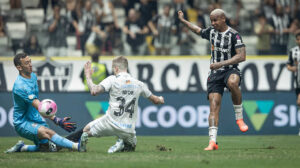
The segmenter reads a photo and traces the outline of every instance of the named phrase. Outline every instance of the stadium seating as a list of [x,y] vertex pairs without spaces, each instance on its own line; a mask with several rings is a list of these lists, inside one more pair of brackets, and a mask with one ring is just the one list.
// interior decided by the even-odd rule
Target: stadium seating
[[0,37],[0,55],[3,56],[13,56],[14,53],[9,49],[8,42],[8,37],[4,36],[5,37]]
[[1,14],[2,16],[6,15],[7,11],[11,10],[10,9],[10,7],[9,0],[0,0],[0,8]]
[[255,11],[256,10],[259,5],[260,7],[260,1],[262,0],[242,0],[243,5],[246,10],[250,12],[251,11]]
[[25,20],[28,26],[28,29],[32,31],[33,30],[41,30],[42,28],[41,24],[43,23],[44,15],[43,9],[39,8],[35,9],[26,9],[24,10]]
[[82,56],[81,50],[76,50],[77,41],[76,36],[67,36],[67,40],[68,48],[67,47],[68,56]]
[[22,0],[22,7],[23,9],[28,8],[34,8],[38,7],[40,0]]
[[7,31],[8,35],[10,39],[23,39],[25,37],[26,33],[26,23],[24,22],[8,22],[6,23]]
[[256,55],[256,48],[257,40],[257,36],[252,35],[250,36],[243,36],[243,42],[245,43],[246,47],[246,51],[247,55]]
[[26,35],[27,30],[25,22],[7,22],[6,25],[6,30],[8,38],[8,46],[12,46],[14,49],[16,53],[18,49],[22,49],[23,46],[21,45],[24,43],[22,43]]

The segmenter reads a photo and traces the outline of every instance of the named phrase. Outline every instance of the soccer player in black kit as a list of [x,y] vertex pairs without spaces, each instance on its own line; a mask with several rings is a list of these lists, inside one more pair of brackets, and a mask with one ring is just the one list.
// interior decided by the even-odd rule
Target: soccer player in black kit
[[199,35],[203,38],[209,40],[211,45],[211,53],[210,68],[211,70],[207,79],[207,89],[208,97],[210,105],[209,124],[209,135],[210,139],[209,144],[204,150],[218,150],[218,145],[216,140],[217,136],[220,109],[222,96],[226,86],[230,90],[237,124],[242,132],[246,132],[248,130],[248,126],[244,123],[243,118],[242,97],[241,92],[239,86],[241,79],[240,72],[238,68],[238,63],[242,62],[246,60],[246,55],[245,46],[239,33],[235,30],[230,27],[226,24],[226,19],[225,12],[221,9],[214,9],[210,14],[210,18],[212,27],[206,29],[202,29],[184,19],[184,15],[182,11],[178,11],[178,16],[179,20],[193,32]]
[[[296,87],[295,85],[295,90],[297,98],[297,102],[298,110],[299,113],[300,105],[300,71],[299,67],[300,57],[300,31],[297,31],[295,36],[296,38],[296,43],[297,45],[295,47],[291,48],[289,52],[289,56],[287,64],[287,69],[292,72],[294,73],[295,81]],[[299,137],[300,135],[300,128],[299,130]]]

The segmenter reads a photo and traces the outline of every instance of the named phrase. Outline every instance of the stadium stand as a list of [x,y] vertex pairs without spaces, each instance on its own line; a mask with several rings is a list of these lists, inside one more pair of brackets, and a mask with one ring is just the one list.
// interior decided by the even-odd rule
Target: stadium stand
[[23,41],[26,35],[27,30],[25,22],[7,22],[6,24],[6,28],[9,41],[10,45],[12,45],[12,46],[14,53],[16,53],[21,49],[22,51],[23,45]]
[[34,9],[24,9],[25,20],[28,26],[28,29],[31,31],[40,31],[42,30],[42,26],[41,26],[43,23],[44,17],[44,13],[42,8],[38,8]]
[[[223,8],[228,14],[229,23],[240,32],[243,37],[244,41],[247,46],[247,54],[252,55],[257,54],[256,50],[257,36],[254,32],[254,25],[257,21],[258,14],[273,15],[269,12],[275,11],[275,5],[280,5],[284,7],[292,19],[297,17],[300,9],[298,0],[283,1],[274,1],[274,4],[270,1],[250,0],[207,1],[204,3],[200,0],[191,0],[187,1],[179,0],[165,0],[161,1],[151,0],[138,0],[134,1],[129,1],[129,6],[135,8],[138,12],[141,7],[145,7],[145,4],[150,6],[152,16],[162,13],[164,4],[170,4],[172,8],[170,14],[176,18],[176,11],[173,9],[186,9],[189,20],[195,24],[199,25],[200,13],[206,27],[210,26],[209,13],[212,9],[219,7]],[[42,0],[27,0],[19,1],[23,4],[13,4],[8,0],[0,0],[0,13],[4,23],[4,32],[5,36],[0,35],[0,52],[1,56],[12,56],[16,46],[22,47],[22,43],[29,34],[35,34],[44,51],[47,47],[48,33],[44,26],[46,20],[53,16],[52,6],[54,2],[48,0],[48,4],[44,4]],[[107,34],[107,38],[101,39],[102,43],[101,54],[122,54],[126,55],[130,54],[129,49],[124,32],[121,33],[121,43],[116,49],[114,45],[114,39],[111,39],[110,34],[105,25],[100,25]],[[83,3],[79,0],[58,0],[54,3],[62,6],[61,15],[68,15],[66,8],[68,2],[76,4],[71,17],[76,20],[80,29],[81,23],[83,18],[80,17],[83,11]],[[118,0],[103,0],[103,2],[109,1],[113,3],[118,27],[123,28],[126,21],[128,7],[125,6],[124,1]],[[80,40],[78,40],[81,35],[74,31],[68,33],[68,55],[73,56],[80,56]],[[205,55],[209,54],[208,43],[195,35],[193,35],[196,41],[190,48],[190,54],[201,55]],[[147,50],[143,53],[152,55],[156,53],[152,42],[154,37],[150,30],[146,36],[147,46]],[[172,40],[171,55],[180,55],[178,41],[178,34],[174,34]],[[101,24],[101,18],[97,17],[97,24]],[[180,33],[180,25],[176,25],[178,29],[177,32]],[[20,23],[21,27],[15,27],[17,23]],[[92,0],[95,6],[97,0]],[[106,52],[111,49],[113,52]],[[98,11],[93,9],[93,12]],[[156,11],[158,13],[152,13]],[[292,34],[294,32],[288,32]]]
[[28,1],[24,0],[26,1],[23,0],[22,3],[22,7],[23,9],[28,8],[37,8],[40,2],[40,0],[26,0]]

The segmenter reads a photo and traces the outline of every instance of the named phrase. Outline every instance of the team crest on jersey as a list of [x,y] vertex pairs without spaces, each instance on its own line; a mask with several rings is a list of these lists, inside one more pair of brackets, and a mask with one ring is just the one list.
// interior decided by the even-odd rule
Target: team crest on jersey
[[37,123],[33,123],[32,126],[35,127],[37,126]]
[[31,100],[34,98],[34,95],[32,94],[27,97]]
[[126,80],[126,84],[130,84],[132,82],[130,80]]
[[72,69],[72,64],[64,64],[58,63],[49,59],[46,60],[33,65],[33,71],[36,73],[39,87],[40,91],[66,91],[69,84],[72,76],[72,72],[73,68]]

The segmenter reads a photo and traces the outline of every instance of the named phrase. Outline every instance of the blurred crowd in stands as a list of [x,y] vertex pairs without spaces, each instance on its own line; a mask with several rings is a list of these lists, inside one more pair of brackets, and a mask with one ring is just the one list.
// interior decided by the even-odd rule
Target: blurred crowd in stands
[[216,8],[222,8],[226,13],[228,25],[239,31],[242,36],[247,48],[248,55],[286,55],[289,49],[296,45],[294,34],[300,30],[300,0],[29,0],[0,0],[0,56],[10,56],[21,50],[31,55],[62,56],[79,56],[92,55],[96,53],[104,55],[209,55],[209,43],[199,37],[180,24],[177,15],[177,10],[182,10],[188,20],[203,28],[210,27],[209,13]]

